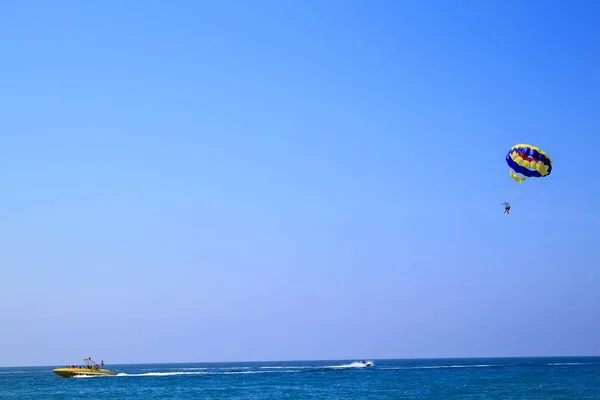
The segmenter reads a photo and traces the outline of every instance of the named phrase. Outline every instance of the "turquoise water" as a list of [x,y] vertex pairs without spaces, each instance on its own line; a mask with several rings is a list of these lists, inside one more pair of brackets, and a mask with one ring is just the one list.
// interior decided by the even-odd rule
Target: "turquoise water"
[[334,361],[263,362],[227,363],[106,365],[116,372],[117,376],[63,379],[50,372],[53,367],[28,367],[0,368],[0,399],[71,399],[88,397],[98,399],[442,399],[572,399],[576,400],[600,399],[600,357],[590,358],[452,359],[434,360],[369,360],[375,363],[370,367],[361,366],[358,360]]

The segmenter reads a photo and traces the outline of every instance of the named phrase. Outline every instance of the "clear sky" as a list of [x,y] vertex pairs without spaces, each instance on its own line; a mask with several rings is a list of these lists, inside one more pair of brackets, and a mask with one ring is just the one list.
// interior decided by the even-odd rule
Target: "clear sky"
[[[598,177],[600,136],[600,3],[593,1],[279,1],[12,1],[0,5],[0,187],[0,365],[64,365],[91,356],[109,363],[366,358],[576,355],[600,355],[600,181]],[[540,146],[554,159],[552,176],[518,184],[510,179],[504,158],[511,145],[524,142]],[[503,215],[503,201],[511,201],[512,214]]]

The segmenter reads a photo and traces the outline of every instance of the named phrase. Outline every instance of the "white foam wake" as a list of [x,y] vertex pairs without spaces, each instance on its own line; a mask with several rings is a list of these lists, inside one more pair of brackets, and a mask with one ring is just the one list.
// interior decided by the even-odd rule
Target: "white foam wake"
[[555,363],[550,363],[546,365],[553,366],[566,366],[583,365],[587,365],[587,363],[571,362],[559,362]]
[[194,371],[175,371],[173,372],[148,372],[136,374],[134,373],[118,373],[117,376],[127,376],[131,377],[136,376],[166,376],[189,375],[203,375],[208,374],[208,372]]
[[[226,371],[222,372],[210,371],[175,371],[171,372],[149,372],[136,374],[134,373],[120,373],[116,376],[135,377],[148,377],[155,376],[159,377],[164,376],[170,376],[193,375],[227,375],[250,374],[257,374],[274,372],[276,371]],[[282,371],[285,372],[294,372],[292,371]]]
[[390,370],[397,370],[420,369],[433,369],[456,368],[486,368],[495,367],[495,365],[481,364],[477,364],[473,365],[442,365],[420,366],[409,366],[387,367],[382,367],[379,369]]
[[[349,364],[338,365],[332,366],[326,366],[323,368],[365,368],[368,366],[360,362],[356,361]],[[369,364],[370,362],[372,367],[374,364],[373,362],[369,361]]]

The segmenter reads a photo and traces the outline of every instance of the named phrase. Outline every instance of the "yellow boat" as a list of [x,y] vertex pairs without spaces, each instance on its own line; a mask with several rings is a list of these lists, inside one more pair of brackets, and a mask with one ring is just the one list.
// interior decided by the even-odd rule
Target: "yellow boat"
[[89,357],[83,359],[86,365],[84,366],[76,366],[74,365],[61,368],[57,368],[53,369],[54,373],[64,378],[67,378],[77,376],[96,376],[111,375],[115,375],[114,371],[107,369],[102,368],[95,362]]

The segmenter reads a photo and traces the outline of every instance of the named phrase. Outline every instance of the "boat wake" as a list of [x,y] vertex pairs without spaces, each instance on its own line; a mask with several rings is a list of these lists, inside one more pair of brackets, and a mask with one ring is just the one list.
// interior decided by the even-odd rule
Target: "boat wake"
[[[126,377],[133,377],[170,376],[195,375],[227,375],[250,374],[261,374],[268,373],[276,371],[225,371],[221,372],[217,371],[184,371],[162,372],[158,372],[134,373],[119,373],[115,376]],[[282,371],[285,372],[295,372],[293,371]]]
[[545,365],[552,366],[572,366],[583,365],[587,365],[591,363],[572,362],[556,362],[554,363],[549,363]]
[[349,364],[346,364],[334,366],[326,366],[322,368],[326,368],[343,369],[348,368],[365,368],[374,365],[372,361],[368,361],[367,364],[357,361],[356,361]]
[[382,367],[379,369],[388,370],[403,370],[424,369],[435,369],[458,368],[491,368],[496,367],[496,365],[480,364],[474,364],[472,365],[441,365],[419,366],[406,366]]
[[214,369],[200,368],[181,368],[174,372],[171,367],[166,370],[152,370],[146,369],[139,373],[128,373],[122,372],[115,375],[121,377],[157,377],[178,376],[227,375],[262,374],[269,373],[290,373],[313,372],[332,370],[366,368],[373,365],[372,361],[365,363],[359,361],[338,365],[330,365],[278,366],[240,367],[218,368]]

